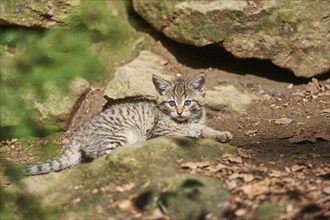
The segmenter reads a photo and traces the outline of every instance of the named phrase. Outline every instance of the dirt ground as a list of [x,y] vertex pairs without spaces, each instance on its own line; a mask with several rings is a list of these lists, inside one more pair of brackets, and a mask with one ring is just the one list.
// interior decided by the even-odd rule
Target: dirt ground
[[[226,155],[217,163],[210,163],[204,162],[195,166],[182,164],[182,172],[197,173],[216,177],[224,181],[232,195],[227,206],[228,210],[227,217],[232,218],[249,217],[254,219],[260,205],[274,202],[282,207],[277,211],[282,219],[308,217],[322,219],[330,218],[330,114],[330,79],[316,79],[310,80],[295,78],[288,72],[278,68],[268,63],[253,60],[245,61],[238,61],[223,52],[216,52],[211,48],[192,49],[188,46],[179,46],[168,41],[159,43],[152,49],[169,60],[168,69],[174,74],[194,74],[201,71],[205,72],[208,78],[208,87],[223,83],[236,84],[241,86],[263,99],[256,101],[243,111],[238,113],[227,109],[207,109],[208,125],[216,129],[230,131],[234,136],[234,140],[230,144],[238,147],[238,153],[235,157]],[[63,134],[61,140],[75,130],[81,123],[100,111],[105,101],[102,97],[103,86],[92,89],[87,93],[79,109],[74,115],[70,123],[69,131]],[[28,148],[20,146],[14,139],[1,142],[1,152],[6,152],[7,158],[22,165],[35,160]],[[10,183],[2,180],[1,186]]]

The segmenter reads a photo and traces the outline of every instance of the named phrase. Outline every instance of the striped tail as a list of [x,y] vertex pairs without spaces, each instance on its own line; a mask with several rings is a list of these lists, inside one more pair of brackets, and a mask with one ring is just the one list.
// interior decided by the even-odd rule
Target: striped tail
[[52,159],[46,161],[33,164],[25,166],[25,175],[34,175],[45,174],[51,172],[61,171],[62,170],[80,163],[82,157],[82,153],[79,151],[75,152],[69,149],[66,149],[58,156]]

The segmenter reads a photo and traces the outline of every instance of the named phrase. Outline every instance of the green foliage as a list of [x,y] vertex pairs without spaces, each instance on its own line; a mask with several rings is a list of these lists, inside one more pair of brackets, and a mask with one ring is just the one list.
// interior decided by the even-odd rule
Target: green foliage
[[[141,39],[135,35],[135,31],[128,23],[127,1],[86,1],[80,1],[80,12],[77,26],[61,29],[39,30],[16,28],[0,28],[0,51],[1,61],[0,80],[1,86],[0,90],[1,114],[1,139],[11,137],[34,135],[45,136],[59,129],[46,113],[35,116],[36,112],[30,111],[37,103],[47,109],[52,109],[55,113],[61,102],[50,106],[48,102],[60,102],[60,98],[50,98],[54,96],[62,97],[70,93],[68,84],[77,77],[85,78],[91,82],[105,79],[104,71],[111,72],[115,64],[121,62],[133,53],[136,47],[140,45]],[[33,116],[27,117],[26,112]],[[33,120],[39,117],[40,121]],[[77,13],[71,15],[77,17]]]
[[[83,15],[82,18],[84,23],[87,27],[89,30],[96,31],[103,35],[108,37],[109,38],[115,39],[119,37],[122,31],[120,27],[121,27],[121,20],[118,19],[111,11],[107,10],[108,6],[106,1],[91,1],[85,0],[81,2],[81,10]],[[90,9],[92,8],[93,10]]]
[[[26,112],[30,110],[31,95],[39,103],[43,102],[50,96],[49,89],[50,84],[62,93],[68,93],[68,82],[78,76],[91,80],[101,73],[103,70],[99,62],[94,56],[89,48],[91,43],[90,35],[83,31],[75,29],[73,30],[50,30],[39,33],[24,30],[4,29],[0,35],[0,44],[5,46],[2,48],[14,48],[15,52],[13,56],[9,54],[3,49],[1,56],[2,61],[1,66],[1,83],[0,93],[1,97],[1,105],[7,109],[7,114],[14,115],[19,121],[23,121]],[[27,135],[31,133],[27,121],[21,126],[15,130],[15,134]],[[41,127],[46,128],[54,128],[51,122],[47,121],[48,122]]]

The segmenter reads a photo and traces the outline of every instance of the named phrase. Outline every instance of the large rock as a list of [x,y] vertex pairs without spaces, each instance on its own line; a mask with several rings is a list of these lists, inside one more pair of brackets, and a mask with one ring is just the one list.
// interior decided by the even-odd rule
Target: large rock
[[[217,179],[195,175],[180,174],[180,163],[208,161],[215,162],[225,153],[235,153],[235,147],[209,140],[183,137],[173,138],[164,137],[116,149],[109,156],[100,158],[90,163],[82,165],[60,172],[39,176],[29,177],[20,182],[9,187],[2,194],[6,199],[4,201],[5,213],[11,213],[15,210],[15,217],[26,219],[45,219],[50,217],[58,219],[101,219],[112,217],[123,219],[142,218],[137,214],[142,212],[146,213],[161,209],[168,216],[172,219],[204,219],[207,214],[214,216],[221,216],[225,210],[220,206],[226,199],[228,193],[221,181]],[[24,209],[18,207],[27,200],[29,205],[25,204]]]
[[293,71],[296,76],[309,77],[325,73],[330,70],[330,45],[329,41],[330,23],[330,4],[326,1],[297,1],[275,0],[245,1],[225,1],[221,0],[201,1],[176,1],[166,0],[162,1],[132,0],[135,11],[156,29],[172,39],[182,43],[186,43],[200,47],[211,44],[221,45],[228,51],[240,58],[249,58],[270,59],[274,64]]
[[[165,73],[169,73],[162,64],[167,62],[164,58],[149,51],[142,51],[138,57],[129,63],[122,66],[116,69],[114,77],[107,86],[104,95],[110,99],[118,99],[128,97],[140,96],[152,99],[157,99],[158,95],[152,82],[152,75],[157,75],[169,80],[173,77]],[[223,108],[227,110],[238,112],[243,112],[248,105],[258,97],[252,94],[244,88],[237,85],[221,85],[221,84],[214,87],[207,87],[206,94],[206,105],[211,108],[217,110]]]
[[152,99],[155,99],[158,95],[153,85],[152,80],[152,76],[155,75],[163,77],[165,79],[169,80],[172,78],[170,76],[165,74],[167,70],[161,64],[164,59],[158,55],[153,53],[149,51],[143,50],[138,57],[129,63],[122,66],[116,69],[113,79],[108,84],[104,94],[111,99],[118,99],[128,97],[137,96],[141,96]]
[[12,0],[8,1],[0,1],[0,25],[11,26],[18,26],[38,28],[47,28],[57,26],[64,26],[71,25],[77,21],[76,16],[80,14],[79,7],[80,1],[75,0],[65,1],[52,0],[42,1],[18,0]]

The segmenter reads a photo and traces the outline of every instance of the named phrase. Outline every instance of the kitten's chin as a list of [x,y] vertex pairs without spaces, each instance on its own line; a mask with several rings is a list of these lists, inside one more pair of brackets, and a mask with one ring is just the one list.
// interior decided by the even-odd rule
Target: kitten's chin
[[187,118],[185,117],[175,117],[175,121],[176,120],[180,122],[188,121],[187,120]]

